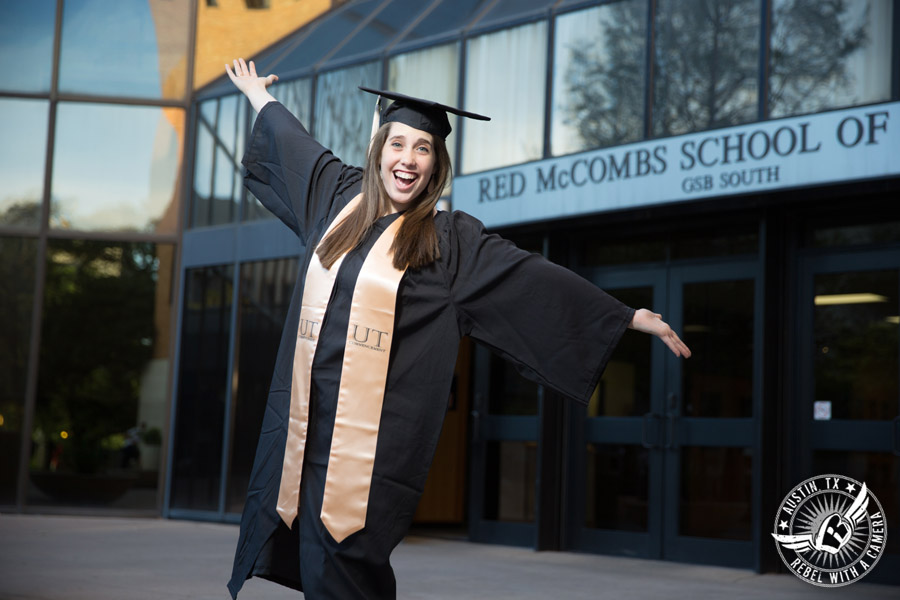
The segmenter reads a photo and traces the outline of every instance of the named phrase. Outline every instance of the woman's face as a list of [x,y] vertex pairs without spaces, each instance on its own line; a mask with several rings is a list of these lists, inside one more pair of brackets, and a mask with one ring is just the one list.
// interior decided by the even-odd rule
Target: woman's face
[[431,179],[435,161],[435,156],[431,134],[399,122],[392,122],[384,145],[381,152],[380,171],[384,186],[395,210],[401,211],[410,207],[412,202],[425,191]]

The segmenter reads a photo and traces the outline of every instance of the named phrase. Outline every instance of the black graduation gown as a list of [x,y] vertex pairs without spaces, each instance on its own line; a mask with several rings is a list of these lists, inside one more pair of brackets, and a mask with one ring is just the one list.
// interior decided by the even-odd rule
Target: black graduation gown
[[234,598],[247,578],[256,575],[302,591],[311,599],[395,598],[396,586],[388,558],[409,527],[425,482],[444,418],[459,341],[467,334],[511,361],[524,376],[583,403],[588,401],[614,348],[631,319],[634,311],[578,276],[487,232],[479,221],[463,212],[439,212],[435,217],[441,258],[428,267],[405,272],[398,291],[394,332],[365,528],[337,544],[322,524],[320,514],[352,293],[361,265],[378,236],[396,215],[380,218],[372,235],[342,261],[321,331],[313,365],[311,403],[298,517],[291,530],[280,520],[276,507],[288,423],[293,355],[306,270],[313,251],[330,221],[361,189],[361,169],[345,165],[314,140],[288,110],[272,101],[259,112],[243,161],[247,169],[245,184],[261,202],[297,234],[305,250],[284,328],[248,490],[229,590]]

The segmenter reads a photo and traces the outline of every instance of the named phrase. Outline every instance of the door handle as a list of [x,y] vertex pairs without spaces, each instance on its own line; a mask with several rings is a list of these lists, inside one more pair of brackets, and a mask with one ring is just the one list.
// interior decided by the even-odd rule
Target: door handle
[[660,415],[652,412],[648,412],[643,416],[641,442],[643,447],[647,449],[651,449],[659,447],[659,434],[657,430],[656,443],[648,442],[648,424],[652,422],[655,423],[659,421]]
[[668,411],[666,415],[666,439],[664,448],[668,450],[674,450],[679,448],[678,443],[676,438],[678,418],[678,399],[675,393],[668,394]]

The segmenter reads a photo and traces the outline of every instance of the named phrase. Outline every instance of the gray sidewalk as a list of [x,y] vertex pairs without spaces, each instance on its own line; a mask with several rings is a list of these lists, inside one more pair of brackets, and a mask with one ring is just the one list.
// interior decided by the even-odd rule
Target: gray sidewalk
[[[238,526],[157,519],[15,515],[0,515],[0,600],[95,600],[230,599],[225,584],[229,575]],[[664,599],[791,600],[812,598],[900,599],[899,588],[860,583],[841,589],[820,589],[804,583],[791,575],[757,575],[749,571],[663,562],[558,552],[535,553],[531,550],[410,536],[394,553],[393,560],[400,599],[504,599]],[[266,581],[251,578],[241,592],[240,600],[300,599],[300,594]]]

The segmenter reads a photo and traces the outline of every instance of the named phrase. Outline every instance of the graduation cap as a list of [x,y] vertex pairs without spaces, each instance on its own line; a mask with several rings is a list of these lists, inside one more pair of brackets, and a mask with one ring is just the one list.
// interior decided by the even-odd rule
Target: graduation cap
[[[372,89],[362,86],[358,86],[360,90],[379,96],[379,103],[377,107],[375,128],[381,124],[396,121],[441,137],[445,140],[451,131],[451,127],[446,113],[450,112],[459,116],[488,121],[489,117],[452,107],[433,101],[413,97],[393,92]],[[393,100],[392,104],[381,112],[380,108],[380,97]],[[380,123],[377,123],[379,113],[380,111]]]

